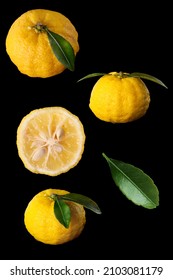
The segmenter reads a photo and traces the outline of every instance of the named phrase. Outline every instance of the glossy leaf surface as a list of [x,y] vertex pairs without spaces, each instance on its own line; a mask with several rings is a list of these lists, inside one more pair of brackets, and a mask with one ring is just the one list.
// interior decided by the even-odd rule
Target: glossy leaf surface
[[82,81],[82,80],[90,78],[99,76],[103,76],[107,74],[105,73],[91,73],[93,74],[89,74],[78,80],[78,82]]
[[72,201],[82,205],[86,208],[87,208],[94,212],[98,214],[101,214],[101,210],[100,209],[96,203],[96,202],[89,198],[89,197],[79,194],[74,193],[70,193],[68,194],[60,196],[63,198],[61,199]]
[[67,68],[72,71],[74,71],[75,65],[75,56],[74,51],[70,43],[60,35],[53,32],[48,29],[46,29],[46,30],[50,44],[55,55],[60,62]]
[[166,88],[168,87],[159,79],[151,75],[143,73],[135,72],[132,73],[128,75],[131,77],[135,77],[143,79],[146,79],[156,83]]
[[111,173],[114,181],[124,195],[130,200],[137,205],[150,209],[156,208],[159,204],[159,193],[158,189],[151,178],[140,169],[132,165],[123,162],[118,160],[112,159],[108,157],[103,153],[103,156],[106,160],[110,168]]
[[71,213],[70,208],[67,203],[66,203],[61,199],[57,196],[53,199],[55,200],[54,205],[54,213],[59,222],[65,227],[68,228],[70,223],[71,217]]

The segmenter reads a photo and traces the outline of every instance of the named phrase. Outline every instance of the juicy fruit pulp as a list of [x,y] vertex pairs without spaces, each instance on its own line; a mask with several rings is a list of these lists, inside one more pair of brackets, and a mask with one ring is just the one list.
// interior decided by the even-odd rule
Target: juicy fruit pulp
[[54,212],[54,200],[50,198],[52,194],[56,194],[61,195],[70,193],[64,190],[54,189],[48,189],[43,191],[42,191],[34,196],[28,204],[25,211],[24,216],[24,223],[27,230],[36,240],[46,244],[55,245],[62,244],[72,240],[78,237],[81,233],[85,225],[86,221],[85,210],[83,206],[74,202],[67,202],[70,208],[71,214],[71,219],[70,223],[69,228],[65,228],[56,218]]
[[23,162],[26,168],[34,173],[47,174],[45,175],[55,176],[67,171],[78,163],[84,150],[85,136],[83,125],[77,116],[73,114],[66,109],[61,107],[48,107],[34,110],[24,117],[18,127],[17,132],[17,145],[19,156]]

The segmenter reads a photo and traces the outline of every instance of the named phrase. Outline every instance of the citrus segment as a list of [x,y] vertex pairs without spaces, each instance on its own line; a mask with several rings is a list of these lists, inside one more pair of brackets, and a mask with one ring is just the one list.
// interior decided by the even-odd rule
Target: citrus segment
[[45,175],[55,176],[60,174],[66,172],[77,164],[81,158],[84,150],[85,136],[83,124],[81,122],[78,117],[63,107],[47,107],[38,109],[32,111],[21,120],[17,130],[17,143],[18,153],[26,168],[34,173],[47,174]]
[[70,224],[68,228],[66,228],[59,222],[55,216],[54,211],[54,201],[51,197],[52,194],[56,194],[61,195],[70,193],[64,190],[54,189],[49,189],[42,191],[35,195],[28,204],[25,210],[24,217],[24,223],[27,230],[35,239],[43,243],[53,245],[63,244],[76,238],[80,235],[85,225],[86,221],[85,210],[83,206],[77,203],[73,202],[65,202],[69,205],[71,213],[71,219]]

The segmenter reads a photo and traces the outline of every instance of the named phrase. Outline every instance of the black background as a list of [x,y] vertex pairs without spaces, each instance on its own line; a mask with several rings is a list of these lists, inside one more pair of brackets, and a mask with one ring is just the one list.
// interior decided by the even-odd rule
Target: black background
[[[0,233],[1,247],[0,253],[1,259],[133,259],[172,259],[173,243],[172,216],[172,174],[171,170],[172,152],[171,132],[172,128],[171,87],[169,68],[171,58],[169,50],[171,45],[170,39],[170,19],[167,14],[170,8],[166,3],[152,8],[147,2],[139,2],[130,1],[126,3],[114,1],[62,1],[54,0],[30,1],[16,0],[6,4],[1,8],[0,47],[1,107],[1,225]],[[20,73],[10,60],[5,49],[5,41],[7,33],[13,21],[26,11],[38,8],[43,8],[60,12],[70,19],[78,31],[80,50],[76,57],[75,72],[67,70],[57,76],[45,79],[29,77]],[[16,131],[20,121],[31,110],[50,106],[63,106],[79,117],[84,126],[86,137],[85,149],[81,160],[78,165],[66,173],[56,177],[34,174],[24,168],[23,164],[18,156],[16,144]],[[68,243],[56,246],[43,244],[37,241],[26,231],[23,221],[23,214],[28,203],[35,194],[47,188],[59,188],[87,195],[96,201],[102,210],[102,214],[98,215],[86,209],[87,223],[80,237]],[[150,106],[145,116],[134,122],[126,124],[112,124],[103,122],[96,118],[88,107],[91,89],[98,78],[90,79],[77,83],[78,79],[90,73],[111,71],[140,72],[152,75],[162,80],[169,87],[167,89],[150,81],[145,81],[151,95],[151,101]],[[125,198],[113,182],[107,163],[102,156],[103,151],[107,156],[135,165],[140,168],[152,178],[159,190],[160,198],[160,205],[156,209],[150,210],[135,205]]]

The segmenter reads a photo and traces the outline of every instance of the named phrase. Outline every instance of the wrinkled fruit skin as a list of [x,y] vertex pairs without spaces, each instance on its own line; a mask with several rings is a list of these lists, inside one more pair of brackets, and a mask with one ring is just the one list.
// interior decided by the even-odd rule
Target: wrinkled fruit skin
[[107,75],[102,76],[95,84],[93,88],[91,93],[89,106],[94,115],[101,120],[108,122],[115,123],[124,123],[133,121],[138,119],[145,115],[149,107],[150,101],[150,94],[147,87],[144,83],[140,78],[130,77],[120,78],[116,72],[112,72]]
[[40,32],[34,28],[38,23],[47,27],[51,31],[55,33],[60,35],[70,43],[73,48],[75,56],[79,50],[78,37],[78,33],[73,25],[69,19],[62,14],[57,12],[43,9],[34,9],[26,12],[14,21],[9,30],[6,39],[6,50],[11,60],[17,67],[20,72],[27,75],[31,77],[36,77],[45,78],[53,76],[62,73],[65,69],[64,65],[58,61],[51,48],[46,32]]
[[71,212],[71,220],[69,228],[65,228],[56,218],[54,212],[54,200],[50,198],[50,194],[57,194],[61,195],[63,194],[67,194],[68,192],[64,190],[54,189],[49,189],[42,191],[34,196],[28,204],[25,211],[24,216],[24,223],[27,230],[36,240],[41,242],[45,244],[54,245],[62,244],[70,241],[78,237],[82,232],[84,228],[86,221],[85,211],[83,206],[73,202],[68,202]]

